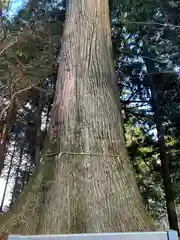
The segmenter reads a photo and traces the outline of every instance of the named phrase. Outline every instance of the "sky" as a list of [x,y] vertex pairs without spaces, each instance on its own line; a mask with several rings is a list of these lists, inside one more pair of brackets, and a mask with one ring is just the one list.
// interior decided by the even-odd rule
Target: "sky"
[[8,11],[8,15],[11,17],[15,15],[20,8],[28,1],[26,0],[10,0]]

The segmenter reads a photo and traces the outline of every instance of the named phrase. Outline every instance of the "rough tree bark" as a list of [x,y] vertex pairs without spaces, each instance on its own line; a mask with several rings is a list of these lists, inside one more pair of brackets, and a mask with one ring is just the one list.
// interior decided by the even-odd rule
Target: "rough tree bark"
[[47,234],[87,232],[151,230],[153,226],[151,220],[145,210],[127,154],[125,146],[118,93],[116,86],[115,71],[113,64],[109,17],[108,0],[69,0],[59,67],[59,71],[48,141],[41,165],[29,183],[16,206],[1,219],[0,231],[27,234]]

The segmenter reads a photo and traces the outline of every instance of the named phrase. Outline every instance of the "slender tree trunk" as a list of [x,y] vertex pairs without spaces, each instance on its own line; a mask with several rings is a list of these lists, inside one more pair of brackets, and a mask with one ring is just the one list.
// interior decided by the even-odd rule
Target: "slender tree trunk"
[[[8,144],[9,138],[8,140],[8,136],[11,130],[13,121],[15,119],[17,107],[15,99],[13,99],[8,110],[8,112],[5,121],[4,126],[2,128],[2,132],[0,132],[0,176],[4,167],[5,158],[6,152],[6,148]],[[0,113],[0,120],[1,118],[2,117]]]
[[10,176],[11,170],[12,170],[13,162],[14,157],[16,148],[16,144],[15,142],[13,149],[12,156],[11,154],[11,159],[9,165],[10,163],[9,167],[6,180],[5,186],[2,199],[1,202],[0,210],[1,209],[3,209],[4,201],[5,201],[6,193],[7,189]]
[[19,175],[22,162],[23,158],[24,147],[25,145],[25,139],[23,139],[24,141],[22,141],[20,150],[19,161],[16,169],[16,173],[15,182],[12,195],[12,203],[19,197],[21,190],[21,185],[19,183]]
[[140,231],[153,229],[151,220],[145,210],[127,154],[125,146],[119,99],[119,95],[117,89],[112,55],[111,36],[109,22],[108,0],[69,0],[59,67],[59,72],[49,134],[49,140],[43,162],[38,172],[31,181],[32,187],[28,186],[17,205],[13,209],[13,214],[5,215],[15,221],[13,225],[2,217],[3,222],[0,226],[0,230],[26,234],[48,234],[84,232],[133,231]]
[[[49,101],[47,105],[47,112],[46,117],[45,128],[41,135],[40,144],[40,150],[41,152],[44,147],[44,144],[48,131],[51,111],[53,103],[54,98],[54,94],[56,86],[56,84],[57,74],[55,77],[54,75],[50,77],[52,78],[51,81],[51,85],[53,86],[51,86],[53,94],[52,95],[49,99]],[[56,76],[56,80],[55,78]]]
[[[163,118],[164,114],[162,114],[162,113],[159,106],[160,105],[161,97],[164,97],[159,95],[156,87],[158,83],[157,80],[161,82],[165,81],[164,80],[163,77],[163,72],[162,74],[158,73],[158,76],[152,72],[156,72],[156,69],[154,61],[145,58],[146,66],[148,71],[149,77],[148,75],[146,79],[147,81],[145,85],[149,87],[150,87],[152,98],[152,109],[154,113],[154,122],[156,126],[158,137],[159,150],[161,163],[162,172],[163,184],[165,192],[165,198],[167,210],[169,224],[170,228],[178,231],[179,234],[179,230],[177,217],[174,195],[173,188],[171,180],[168,157],[166,152],[166,148],[164,136],[165,134],[163,124]],[[148,47],[144,44],[144,56],[148,55],[149,56],[150,55],[152,59],[156,57],[153,54],[148,51]],[[168,77],[165,73],[164,77]]]
[[155,85],[151,79],[151,90],[153,106],[154,116],[154,123],[155,121],[157,131],[159,148],[160,157],[162,170],[162,175],[164,188],[165,192],[165,196],[169,225],[170,229],[176,230],[179,233],[178,221],[177,216],[175,202],[175,196],[173,191],[173,187],[170,174],[169,163],[168,157],[166,152],[165,137],[164,139],[165,133],[163,125],[163,118],[159,105],[160,95],[159,97]]
[[28,169],[31,169],[31,163],[29,167],[27,166],[28,164],[26,161],[25,168],[25,169],[23,173],[22,180],[22,189],[23,191],[24,187],[26,184],[28,180],[30,174],[30,170]]
[[43,94],[39,93],[39,96],[37,100],[36,113],[36,137],[35,152],[34,161],[36,166],[39,165],[40,161],[40,149],[41,127],[41,122],[42,106],[42,95]]

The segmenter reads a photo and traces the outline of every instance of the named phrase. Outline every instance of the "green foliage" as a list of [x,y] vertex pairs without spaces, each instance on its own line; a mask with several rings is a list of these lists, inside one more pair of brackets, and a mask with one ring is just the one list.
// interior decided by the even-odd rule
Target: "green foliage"
[[[125,113],[126,133],[127,144],[130,157],[136,172],[137,179],[144,199],[154,217],[159,219],[165,215],[165,205],[161,173],[161,167],[159,159],[159,148],[157,144],[157,134],[154,119],[153,106],[149,86],[146,81],[146,75],[152,73],[163,71],[172,72],[179,68],[179,25],[179,19],[178,2],[160,1],[158,3],[154,1],[116,1],[116,5],[112,5],[112,7],[116,6],[116,10],[112,11],[112,26],[114,49],[114,55],[116,59],[117,73],[121,72],[119,82],[121,94],[122,107]],[[179,204],[179,188],[176,186],[180,186],[179,177],[179,129],[178,125],[179,113],[179,78],[170,76],[169,78],[164,76],[163,78],[158,77],[154,83],[158,92],[158,105],[160,109],[162,119],[165,130],[166,150],[169,160],[169,165],[174,188],[176,193],[176,203]],[[171,28],[170,24],[176,25]]]
[[0,54],[0,59],[1,63],[0,68],[0,85],[6,85],[11,84],[16,91],[25,88],[30,85],[37,84],[44,79],[49,75],[56,72],[56,52],[59,45],[59,38],[61,37],[63,28],[63,23],[57,16],[61,14],[62,16],[64,14],[62,10],[56,5],[56,15],[53,20],[53,7],[49,6],[49,9],[45,10],[47,6],[43,5],[39,5],[42,7],[38,9],[38,1],[37,3],[37,10],[36,15],[32,12],[25,8],[21,10],[18,14],[13,20],[9,21],[7,26],[8,35],[1,44],[1,46],[4,46],[2,54]]
[[151,141],[151,145],[149,144],[151,136],[148,136],[141,126],[134,125],[130,119],[125,125],[126,133],[126,141],[130,158],[134,168],[136,172],[136,175],[139,187],[145,203],[149,209],[152,215],[155,219],[159,219],[164,216],[165,212],[165,205],[163,199],[164,196],[162,182],[160,174],[160,166],[158,163],[157,152],[157,148],[156,143]]

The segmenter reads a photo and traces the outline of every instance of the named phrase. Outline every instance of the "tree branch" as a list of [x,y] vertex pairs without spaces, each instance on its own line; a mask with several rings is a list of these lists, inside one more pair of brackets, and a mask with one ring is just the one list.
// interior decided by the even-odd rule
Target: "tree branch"
[[0,115],[0,121],[1,121],[3,116],[8,109],[10,108],[16,97],[16,96],[25,91],[29,90],[39,84],[40,83],[35,83],[37,84],[34,84],[30,86],[20,90],[14,93],[11,98],[10,102],[3,110]]
[[10,35],[4,39],[2,43],[0,45],[0,55],[1,55],[8,49],[16,43],[17,43],[19,38],[23,38],[29,34],[30,33],[32,33],[32,30],[31,32],[29,28],[27,31],[27,29],[14,36]]
[[180,26],[179,25],[167,24],[166,23],[164,24],[156,22],[142,22],[130,21],[120,20],[120,22],[130,24],[145,25],[157,25],[165,27],[171,27],[178,28],[179,30]]
[[150,121],[154,121],[154,116],[149,115],[147,116],[148,115],[143,115],[139,113],[134,112],[130,110],[129,109],[124,107],[123,109],[125,109],[123,110],[129,113],[139,119],[141,118],[142,121],[143,119],[147,121],[147,120]]

